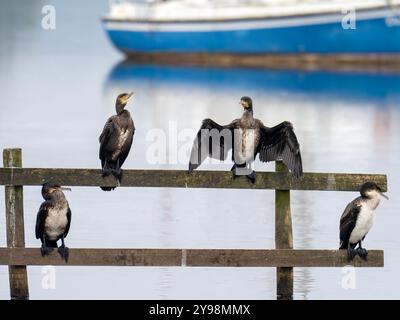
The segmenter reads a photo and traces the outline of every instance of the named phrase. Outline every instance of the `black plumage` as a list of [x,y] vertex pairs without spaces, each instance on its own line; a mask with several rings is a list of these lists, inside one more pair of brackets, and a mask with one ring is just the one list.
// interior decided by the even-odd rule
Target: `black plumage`
[[[103,178],[112,174],[117,180],[119,185],[122,179],[122,170],[121,168],[129,153],[132,145],[135,128],[133,120],[129,112],[125,107],[133,93],[123,93],[118,96],[116,100],[116,115],[111,116],[107,121],[99,138],[100,145],[99,156],[101,161]],[[115,187],[101,187],[102,190],[107,191],[115,190]]]
[[[362,247],[362,242],[372,227],[375,211],[379,204],[381,195],[386,198],[388,197],[383,194],[381,188],[374,182],[366,182],[361,186],[360,191],[361,196],[358,197],[349,203],[346,207],[341,217],[339,229],[340,229],[340,245],[339,249],[347,249],[349,262],[358,254],[361,258],[366,259],[368,254],[367,250]],[[358,244],[358,249],[354,249]]]
[[[282,160],[289,169],[296,177],[300,177],[303,173],[301,156],[299,144],[291,123],[286,121],[276,126],[271,128],[264,126],[261,121],[253,117],[253,109],[252,100],[248,97],[241,97],[241,103],[244,108],[244,112],[241,118],[233,121],[227,125],[220,125],[212,120],[208,119],[203,120],[202,125],[197,135],[192,148],[189,166],[189,173],[199,167],[202,162],[208,157],[214,158],[222,161],[227,159],[228,152],[232,149],[232,159],[234,163],[232,170],[236,178],[238,168],[243,169],[252,163],[258,154],[261,162]],[[255,172],[253,171],[246,176],[254,183],[255,181]],[[242,171],[248,173],[248,170]]]
[[[71,211],[67,200],[62,190],[71,190],[68,188],[63,188],[56,184],[46,183],[42,185],[42,195],[45,200],[40,207],[37,216],[35,231],[36,238],[41,240],[42,243],[41,252],[43,256],[49,254],[54,248],[58,248],[60,255],[68,262],[69,251],[65,244],[65,239],[68,235],[71,223]],[[56,242],[61,239],[62,244],[59,248]]]
[[[348,249],[349,245],[353,248],[358,244],[356,243],[349,243],[349,239],[352,232],[356,224],[359,214],[361,210],[361,202],[362,198],[359,197],[354,200],[348,204],[343,213],[340,220],[340,245],[339,249]],[[364,237],[362,240],[364,240],[365,236]]]

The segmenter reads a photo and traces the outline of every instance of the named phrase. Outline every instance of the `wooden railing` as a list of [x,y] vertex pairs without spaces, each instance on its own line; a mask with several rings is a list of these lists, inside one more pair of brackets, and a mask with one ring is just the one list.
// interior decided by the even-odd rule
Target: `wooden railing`
[[22,149],[4,149],[3,154],[4,168],[0,168],[0,185],[5,185],[7,248],[0,248],[0,265],[9,265],[10,294],[12,299],[29,299],[27,265],[111,266],[175,266],[198,267],[277,267],[277,299],[291,299],[293,295],[293,267],[340,267],[348,265],[359,267],[383,267],[384,261],[383,250],[370,250],[367,262],[357,257],[349,264],[345,250],[294,250],[290,203],[290,190],[358,191],[360,185],[367,181],[376,181],[386,192],[387,186],[386,175],[319,173],[305,173],[301,179],[293,178],[281,162],[276,163],[276,172],[257,172],[257,183],[252,184],[246,179],[233,179],[231,172],[197,171],[189,175],[186,171],[164,170],[124,170],[124,177],[120,187],[202,188],[247,189],[266,189],[275,190],[275,249],[115,249],[70,249],[70,257],[67,264],[56,252],[42,258],[39,248],[25,248],[23,201],[23,186],[38,186],[49,181],[65,186],[115,186],[115,181],[113,177],[101,178],[101,170],[89,169],[48,169],[22,168]]

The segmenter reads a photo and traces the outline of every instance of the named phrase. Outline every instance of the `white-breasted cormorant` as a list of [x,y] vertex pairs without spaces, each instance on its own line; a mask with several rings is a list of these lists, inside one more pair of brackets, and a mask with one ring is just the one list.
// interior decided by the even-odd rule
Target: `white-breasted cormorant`
[[[358,254],[362,258],[366,260],[368,253],[366,249],[362,248],[362,244],[361,244],[365,237],[372,227],[376,209],[380,202],[380,197],[382,196],[387,199],[389,198],[382,193],[381,188],[374,182],[366,182],[361,186],[360,191],[361,196],[355,199],[347,205],[340,219],[340,249],[347,249],[349,262]],[[357,251],[355,248],[358,243]]]
[[[132,118],[128,110],[124,109],[133,93],[124,93],[119,95],[116,100],[116,115],[111,116],[107,121],[99,138],[100,146],[99,157],[101,161],[103,178],[104,177],[112,174],[117,180],[120,184],[122,177],[122,172],[121,168],[128,155],[132,145],[135,128]],[[103,191],[110,191],[116,188],[115,187],[100,187]]]
[[285,164],[296,177],[300,177],[303,173],[302,166],[302,162],[299,144],[291,123],[286,121],[276,126],[271,128],[264,126],[261,121],[253,117],[253,107],[251,98],[247,97],[242,97],[240,103],[244,109],[243,116],[227,125],[220,125],[210,119],[204,119],[193,145],[189,165],[189,173],[196,169],[208,157],[220,160],[226,160],[229,151],[232,149],[232,158],[234,165],[231,170],[233,171],[235,177],[239,175],[245,175],[254,183],[256,178],[254,170],[251,170],[251,165],[258,153],[260,161],[264,162],[282,160]]
[[[64,240],[69,231],[71,222],[71,211],[67,200],[62,190],[66,190],[70,191],[71,189],[67,188],[63,188],[56,184],[46,183],[42,185],[42,195],[45,200],[41,205],[37,217],[35,231],[36,238],[41,240],[42,244],[41,249],[42,256],[49,254],[53,249],[58,247],[58,251],[63,258],[68,262],[69,251],[65,244]],[[57,241],[61,239],[62,243],[60,247],[57,246]]]

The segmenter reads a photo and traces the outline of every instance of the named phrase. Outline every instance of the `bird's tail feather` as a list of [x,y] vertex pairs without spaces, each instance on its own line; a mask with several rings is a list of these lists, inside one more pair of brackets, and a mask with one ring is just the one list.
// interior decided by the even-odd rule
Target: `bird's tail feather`
[[112,172],[118,169],[115,163],[111,162],[105,162],[107,163],[102,162],[102,174],[103,178],[108,176],[114,173]]
[[[102,176],[103,178],[108,176],[113,175],[118,182],[118,186],[121,183],[122,179],[122,170],[112,163],[111,164],[107,163],[107,164],[102,170]],[[110,191],[114,190],[117,186],[108,187],[102,186],[100,188],[104,191]]]
[[343,249],[347,249],[348,245],[349,244],[345,241],[341,241],[340,244],[339,250]]
[[99,187],[104,191],[111,191],[115,189],[117,187]]
[[57,245],[57,241],[50,240],[46,240],[46,247],[55,248],[59,247]]

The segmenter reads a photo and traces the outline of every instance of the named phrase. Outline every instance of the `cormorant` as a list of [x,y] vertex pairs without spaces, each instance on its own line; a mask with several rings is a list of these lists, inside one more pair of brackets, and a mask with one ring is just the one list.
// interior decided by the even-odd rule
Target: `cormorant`
[[[367,234],[370,230],[373,224],[373,220],[375,215],[375,211],[380,202],[380,197],[388,198],[384,193],[383,195],[381,188],[374,182],[366,182],[361,186],[360,191],[361,196],[355,199],[347,205],[340,219],[340,249],[347,249],[348,259],[350,262],[357,254],[366,261],[368,253],[366,249],[362,248],[362,242]],[[358,247],[356,250],[355,248],[358,243]]]
[[[63,192],[64,189],[70,191],[72,189],[60,187],[58,184],[46,183],[42,187],[41,193],[45,200],[41,205],[37,217],[35,231],[36,238],[41,240],[42,244],[41,249],[42,256],[49,254],[53,249],[58,247],[58,251],[67,263],[69,255],[69,251],[65,244],[64,240],[69,231],[71,222],[71,211],[67,200]],[[61,238],[62,244],[59,248],[57,245],[57,241]]]
[[258,153],[259,159],[263,162],[282,160],[294,175],[295,177],[299,177],[303,174],[301,157],[299,144],[291,123],[286,121],[276,126],[271,128],[264,126],[261,121],[253,117],[253,108],[252,99],[246,96],[241,98],[240,103],[244,109],[243,116],[227,125],[220,125],[210,119],[203,120],[202,125],[198,133],[192,148],[189,166],[189,174],[200,165],[208,156],[220,160],[226,160],[229,150],[232,149],[232,159],[234,164],[231,170],[234,174],[234,178],[239,175],[245,175],[254,183],[256,179],[255,171],[251,169],[251,165]]
[[[129,99],[133,94],[133,93],[124,93],[117,96],[116,103],[116,115],[111,116],[107,121],[99,138],[100,146],[99,157],[101,161],[102,169],[102,176],[105,177],[111,174],[116,178],[119,184],[122,178],[122,172],[121,168],[128,155],[132,145],[135,128],[132,118],[128,110],[125,109]],[[102,190],[107,191],[115,190],[115,187],[101,187]]]

